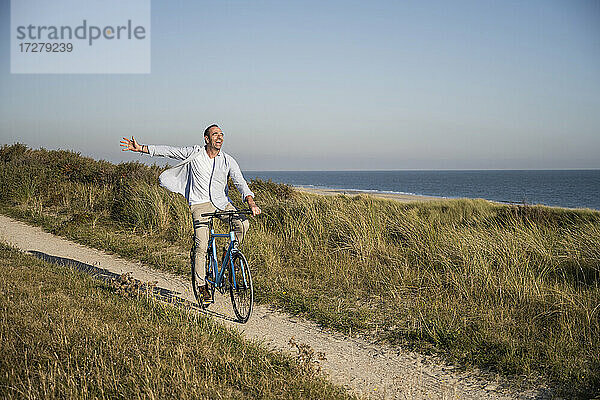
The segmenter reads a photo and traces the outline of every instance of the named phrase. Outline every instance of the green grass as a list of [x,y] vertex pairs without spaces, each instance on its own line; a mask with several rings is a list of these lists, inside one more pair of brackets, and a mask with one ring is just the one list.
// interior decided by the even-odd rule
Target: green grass
[[44,262],[0,243],[0,379],[0,397],[29,399],[50,398],[207,398],[268,398],[277,399],[318,398],[337,399],[348,398],[343,390],[325,382],[309,365],[266,350],[263,346],[244,340],[240,334],[225,328],[198,314],[142,296],[125,297],[117,295],[113,287],[65,267]]
[[[568,394],[585,396],[600,391],[600,213],[592,210],[573,210],[535,206],[512,206],[467,199],[422,203],[403,203],[364,196],[320,196],[297,192],[288,186],[254,180],[251,184],[264,214],[251,221],[251,230],[244,248],[252,266],[258,300],[310,318],[323,325],[348,333],[367,335],[419,350],[440,354],[465,366],[490,367],[502,373],[531,376],[541,374]],[[0,202],[3,213],[44,226],[49,231],[167,270],[188,275],[188,256],[191,243],[191,222],[185,199],[157,188],[156,180],[161,168],[132,163],[115,165],[88,159],[69,152],[51,152],[12,145],[0,150]]]

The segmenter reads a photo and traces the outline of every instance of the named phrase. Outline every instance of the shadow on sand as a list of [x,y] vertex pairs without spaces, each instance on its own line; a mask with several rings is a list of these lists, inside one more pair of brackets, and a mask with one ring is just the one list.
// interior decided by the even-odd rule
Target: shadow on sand
[[[28,253],[44,261],[72,268],[85,273],[95,278],[108,283],[114,281],[118,281],[121,276],[106,269],[104,269],[72,259],[50,255],[45,253],[29,249]],[[196,303],[193,303],[181,297],[179,292],[176,292],[169,289],[153,286],[151,289],[154,297],[160,300],[177,306],[187,310],[193,310],[217,318],[234,322],[239,322],[235,318],[218,312],[200,308]]]

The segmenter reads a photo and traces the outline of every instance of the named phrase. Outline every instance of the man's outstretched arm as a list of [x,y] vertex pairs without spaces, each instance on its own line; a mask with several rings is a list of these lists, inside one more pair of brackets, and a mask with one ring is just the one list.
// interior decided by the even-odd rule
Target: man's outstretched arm
[[162,145],[140,145],[132,135],[131,139],[124,137],[120,142],[120,146],[122,146],[124,151],[131,151],[145,153],[151,156],[163,156],[180,160],[184,160],[190,156],[194,151],[194,147],[178,147]]

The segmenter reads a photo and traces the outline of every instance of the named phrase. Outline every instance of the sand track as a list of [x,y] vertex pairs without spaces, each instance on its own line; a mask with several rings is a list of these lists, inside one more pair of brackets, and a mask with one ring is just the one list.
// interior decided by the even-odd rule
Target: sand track
[[[290,352],[289,339],[294,337],[297,342],[310,345],[315,351],[324,353],[327,359],[321,363],[323,370],[333,382],[365,397],[371,398],[430,399],[537,399],[550,397],[545,389],[518,391],[507,381],[473,372],[462,372],[433,358],[385,345],[371,343],[363,338],[350,338],[341,334],[323,330],[314,323],[284,314],[264,306],[256,306],[253,315],[245,326],[235,322],[228,296],[217,296],[217,301],[207,313],[227,326],[241,331],[248,338],[265,342],[272,349]],[[126,260],[95,249],[89,248],[4,216],[0,214],[0,239],[20,249],[51,261],[69,263],[89,272],[102,275],[130,273],[142,282],[157,281],[157,286],[170,295],[194,303],[194,299],[189,279],[153,269],[139,263]]]

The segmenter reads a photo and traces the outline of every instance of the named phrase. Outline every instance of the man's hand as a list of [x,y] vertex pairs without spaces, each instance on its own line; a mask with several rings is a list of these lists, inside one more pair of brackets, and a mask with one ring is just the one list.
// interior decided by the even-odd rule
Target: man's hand
[[249,196],[246,197],[246,200],[252,212],[253,216],[258,216],[256,215],[261,214],[261,210],[256,204],[254,201],[253,197],[249,195]]
[[135,139],[132,135],[131,140],[125,137],[120,142],[120,146],[123,147],[122,151],[126,151],[143,152],[147,152],[147,146],[140,145]]

